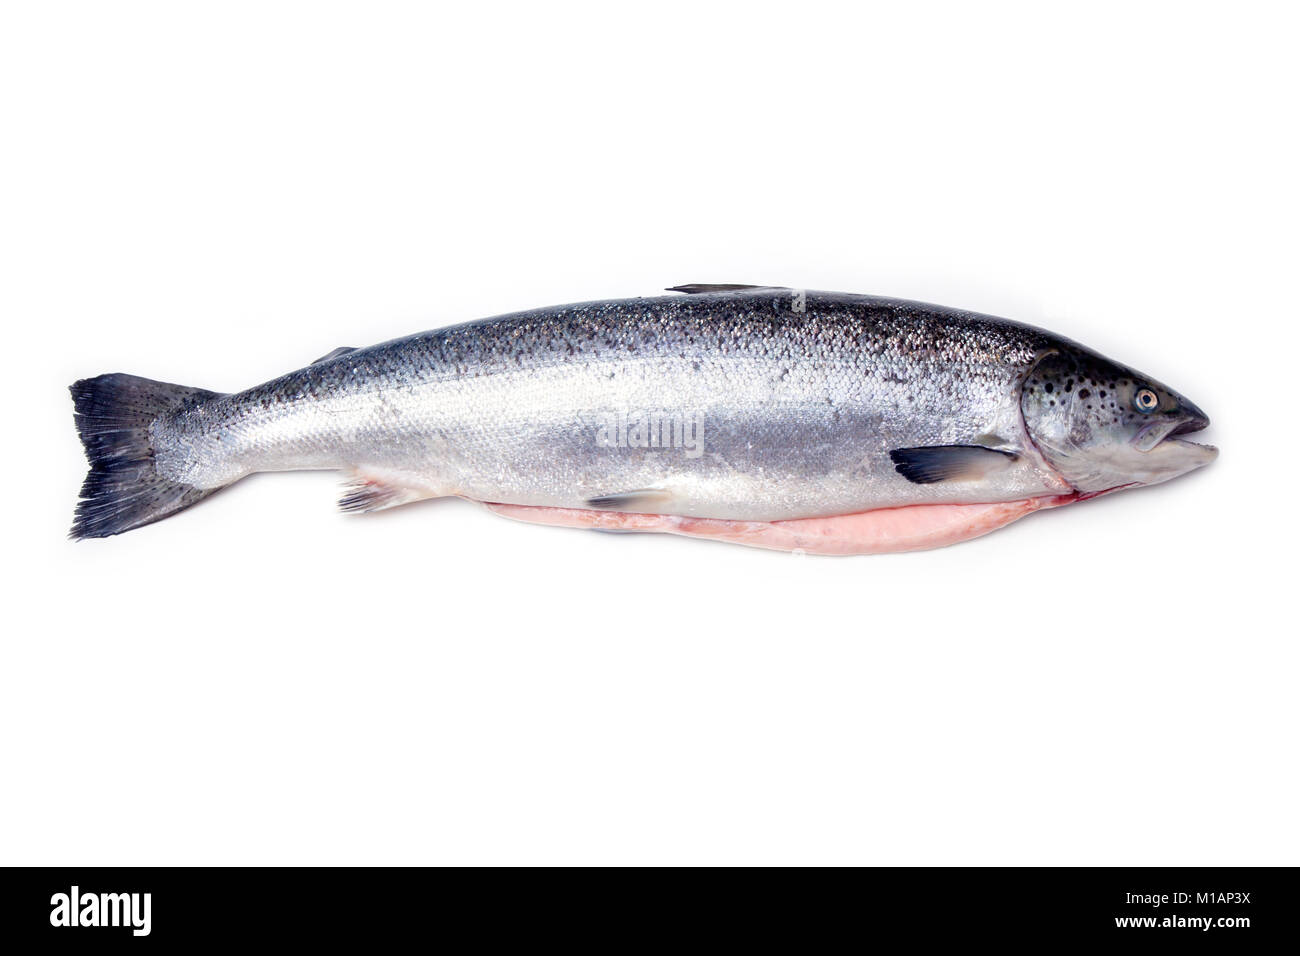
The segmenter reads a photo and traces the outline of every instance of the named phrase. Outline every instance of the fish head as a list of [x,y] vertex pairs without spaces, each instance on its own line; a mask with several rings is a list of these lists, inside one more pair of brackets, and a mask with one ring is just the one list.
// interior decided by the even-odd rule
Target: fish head
[[1080,493],[1093,495],[1123,487],[1154,484],[1174,478],[1210,463],[1217,455],[1216,447],[1195,443],[1181,437],[1205,428],[1210,420],[1195,404],[1171,389],[1147,376],[1077,346],[1063,345],[1044,354],[1021,383],[1021,412],[1030,438],[1051,467]]

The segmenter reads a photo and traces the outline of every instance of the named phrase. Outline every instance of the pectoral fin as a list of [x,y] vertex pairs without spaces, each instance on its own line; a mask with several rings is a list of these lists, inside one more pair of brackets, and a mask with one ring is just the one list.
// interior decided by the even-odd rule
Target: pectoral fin
[[890,452],[896,471],[912,483],[927,484],[949,481],[973,481],[983,479],[1011,465],[1020,457],[1012,452],[989,448],[978,445],[944,445],[895,449]]

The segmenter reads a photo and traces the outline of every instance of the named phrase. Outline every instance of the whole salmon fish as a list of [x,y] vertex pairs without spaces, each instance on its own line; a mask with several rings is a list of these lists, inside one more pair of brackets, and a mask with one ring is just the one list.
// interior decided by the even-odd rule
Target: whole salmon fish
[[340,348],[299,370],[240,393],[224,394],[113,373],[73,384],[76,422],[90,465],[71,534],[76,538],[114,535],[172,515],[253,472],[337,468],[351,478],[340,503],[345,511],[368,512],[436,496],[461,496],[525,521],[613,530],[666,531],[780,549],[842,554],[911,550],[962,541],[1040,509],[1173,478],[1212,461],[1217,450],[1181,438],[1209,424],[1202,410],[1164,385],[1057,335],[1010,321],[932,305],[870,296],[736,285],[676,286],[676,295],[584,303],[533,310],[427,332],[365,348]]

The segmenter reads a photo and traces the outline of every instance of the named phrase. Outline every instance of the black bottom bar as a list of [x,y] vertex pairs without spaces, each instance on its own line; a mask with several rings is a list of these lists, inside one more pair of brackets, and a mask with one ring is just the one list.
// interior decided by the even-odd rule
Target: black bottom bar
[[1249,948],[1290,944],[1300,927],[1295,869],[882,869],[613,872],[596,876],[578,869],[562,872],[412,869],[55,869],[4,869],[0,916],[5,937],[38,944],[80,943],[94,946],[263,941],[382,944],[421,938],[434,942],[464,938],[490,943],[523,937],[535,945],[588,942],[608,947],[738,942],[748,939],[787,945],[869,944],[894,939],[963,942],[1085,943]]

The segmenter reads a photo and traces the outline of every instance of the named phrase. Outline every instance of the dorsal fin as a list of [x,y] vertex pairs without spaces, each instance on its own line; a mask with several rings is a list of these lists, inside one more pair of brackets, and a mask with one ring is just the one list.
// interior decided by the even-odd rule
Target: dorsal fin
[[785,288],[780,286],[739,284],[687,284],[674,287],[669,287],[665,290],[689,294],[714,293],[769,288]]
[[348,353],[357,350],[357,347],[339,347],[324,355],[308,364],[314,365],[318,364]]

